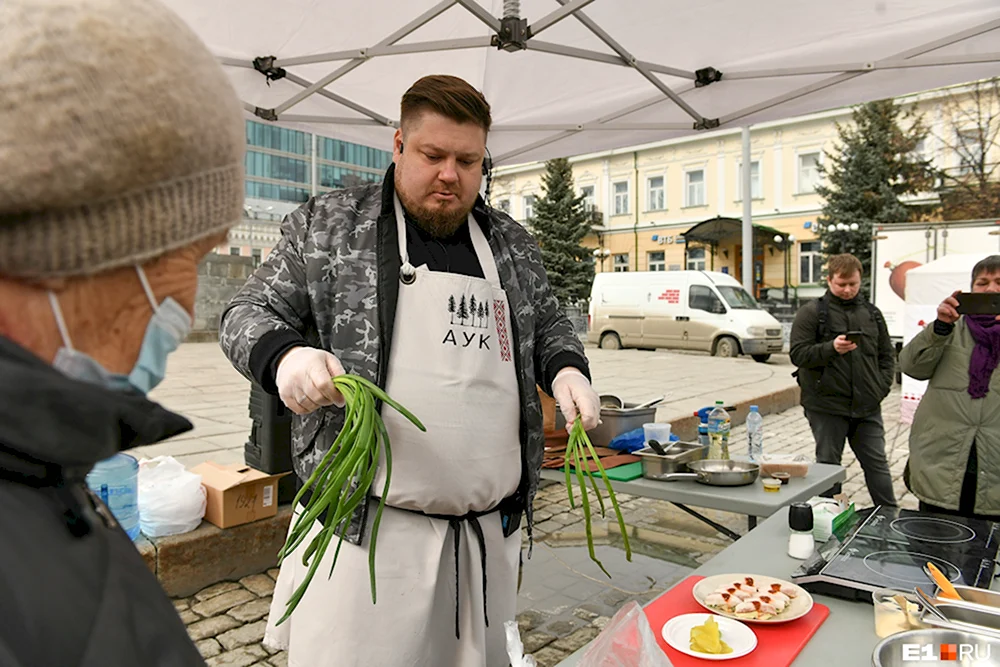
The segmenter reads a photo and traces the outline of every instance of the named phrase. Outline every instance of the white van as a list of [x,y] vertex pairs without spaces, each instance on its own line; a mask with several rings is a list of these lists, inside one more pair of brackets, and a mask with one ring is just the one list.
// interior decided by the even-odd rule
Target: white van
[[783,346],[782,325],[755,301],[731,275],[716,272],[687,271],[598,273],[593,281],[588,320],[588,340],[604,349],[635,348],[663,348],[705,350],[717,356],[731,357],[746,353],[759,362],[765,362],[772,353],[781,353]]

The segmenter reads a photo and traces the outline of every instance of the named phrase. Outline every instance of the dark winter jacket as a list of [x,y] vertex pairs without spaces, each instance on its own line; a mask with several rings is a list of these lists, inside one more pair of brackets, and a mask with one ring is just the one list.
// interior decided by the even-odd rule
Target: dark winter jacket
[[172,604],[130,540],[99,501],[86,491],[85,476],[95,463],[123,449],[156,442],[190,429],[191,423],[138,395],[124,395],[70,379],[7,339],[0,336],[0,620],[0,664],[4,667],[194,667],[205,665]]
[[[796,313],[790,339],[791,362],[798,367],[797,376],[801,391],[801,403],[807,410],[851,417],[864,417],[876,413],[892,387],[895,365],[895,352],[881,313],[861,296],[848,303],[827,292],[821,299],[827,303],[826,325],[820,323],[821,302],[817,300],[806,304]],[[850,331],[862,331],[864,335],[857,349],[844,355],[839,355],[832,344],[835,338]]]
[[[393,201],[393,167],[389,168],[383,183],[338,190],[314,198],[289,215],[282,223],[282,239],[229,305],[222,318],[219,343],[238,371],[274,394],[273,364],[280,352],[297,343],[332,351],[347,371],[385,386],[398,294],[400,261]],[[536,242],[522,226],[501,212],[480,203],[473,212],[486,237],[510,305],[521,414],[522,479],[510,513],[526,512],[530,537],[532,500],[539,484],[544,447],[541,406],[535,384],[550,394],[553,375],[564,365],[575,365],[588,375],[583,346],[550,289]],[[307,479],[336,439],[344,421],[344,410],[331,406],[294,419],[292,430],[293,467],[300,479]],[[358,545],[362,539],[369,503],[361,503],[346,531],[344,538]]]

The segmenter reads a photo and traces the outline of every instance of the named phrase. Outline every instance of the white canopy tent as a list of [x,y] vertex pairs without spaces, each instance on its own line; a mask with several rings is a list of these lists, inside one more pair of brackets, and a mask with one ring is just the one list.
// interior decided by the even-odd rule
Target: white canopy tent
[[[483,91],[492,106],[494,123],[489,142],[494,164],[509,164],[636,145],[718,128],[737,127],[996,75],[1000,70],[1000,4],[995,0],[847,0],[816,2],[797,0],[523,0],[164,0],[194,28],[228,70],[249,114],[264,120],[364,144],[388,147],[397,121],[401,94],[420,76],[435,73],[458,75]],[[752,242],[744,241],[744,271],[752,270]],[[751,234],[747,197],[743,236]],[[744,152],[749,153],[749,134],[744,131]]]

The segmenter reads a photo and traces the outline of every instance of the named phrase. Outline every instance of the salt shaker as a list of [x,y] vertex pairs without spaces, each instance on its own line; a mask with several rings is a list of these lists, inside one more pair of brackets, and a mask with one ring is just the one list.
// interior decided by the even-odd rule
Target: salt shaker
[[814,550],[814,538],[812,533],[814,522],[812,506],[807,503],[795,503],[790,506],[789,513],[789,521],[790,533],[788,547],[788,555],[793,558],[804,560],[810,557]]

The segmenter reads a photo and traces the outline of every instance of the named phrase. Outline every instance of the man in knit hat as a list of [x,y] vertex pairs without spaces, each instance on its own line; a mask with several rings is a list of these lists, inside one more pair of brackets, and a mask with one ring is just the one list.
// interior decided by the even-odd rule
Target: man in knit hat
[[151,444],[192,428],[189,421],[148,400],[145,395],[162,378],[167,355],[183,340],[191,324],[199,261],[240,218],[243,199],[244,128],[240,102],[211,54],[178,17],[153,0],[3,0],[0,4],[0,97],[4,107],[0,129],[0,418],[0,628],[0,666],[196,666],[204,663],[170,602],[124,532],[84,483],[94,464],[130,447]]

